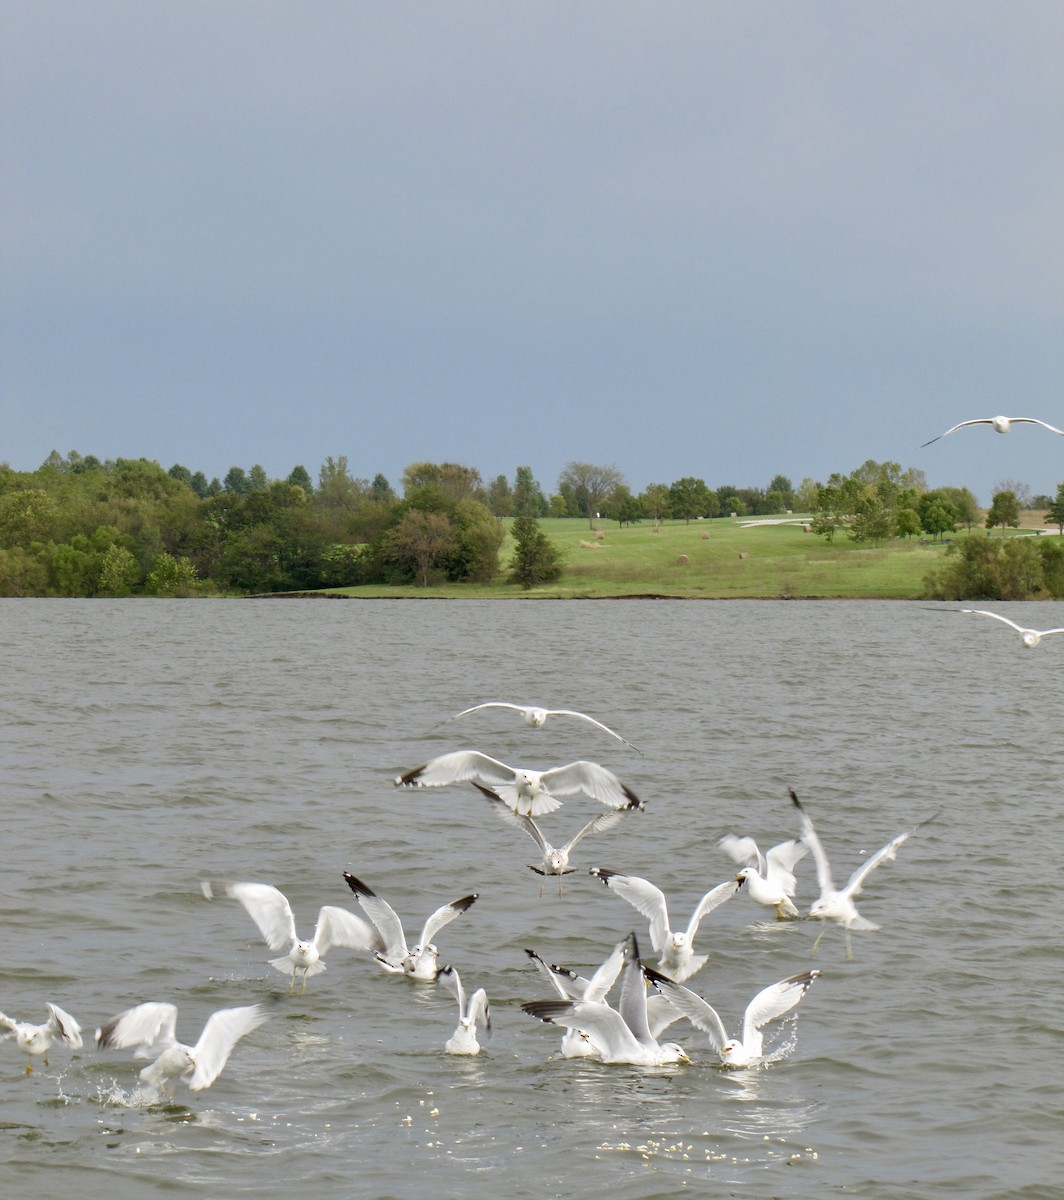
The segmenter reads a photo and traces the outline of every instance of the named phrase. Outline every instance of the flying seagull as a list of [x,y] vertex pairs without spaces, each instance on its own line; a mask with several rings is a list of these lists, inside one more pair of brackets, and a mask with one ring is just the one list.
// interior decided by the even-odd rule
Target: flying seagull
[[343,877],[373,925],[370,942],[367,948],[372,952],[383,969],[391,973],[404,974],[421,981],[434,981],[440,973],[439,950],[432,941],[436,933],[468,909],[479,897],[474,893],[443,906],[432,913],[424,924],[418,943],[412,948],[408,946],[400,918],[392,907],[352,873],[344,872]]
[[552,709],[501,702],[486,702],[466,709],[443,721],[440,725],[476,712],[487,709],[501,709],[513,711],[520,714],[525,724],[534,728],[541,728],[549,717],[556,716],[573,718],[589,723],[613,737],[641,755],[646,755],[639,748],[603,723],[588,715],[579,711],[563,709]]
[[602,868],[591,868],[589,873],[634,906],[650,923],[650,937],[654,951],[660,955],[659,967],[680,983],[702,969],[709,956],[696,956],[693,951],[693,942],[702,920],[737,892],[742,885],[742,880],[733,879],[719,885],[704,895],[696,906],[685,931],[674,932],[670,927],[666,898],[661,890],[645,879]]
[[486,1036],[490,1037],[491,1029],[490,1009],[486,992],[483,988],[479,988],[466,998],[459,974],[453,966],[446,966],[438,973],[437,982],[446,986],[457,999],[459,1012],[459,1023],[453,1035],[445,1044],[445,1049],[448,1054],[472,1056],[479,1054],[481,1048],[477,1038],[478,1022],[483,1028]]
[[[815,860],[821,896],[812,904],[809,913],[810,918],[836,922],[844,927],[846,938],[846,958],[853,959],[850,930],[876,931],[880,927],[859,914],[853,899],[860,894],[864,880],[881,863],[895,859],[897,849],[918,829],[927,822],[899,834],[865,861],[852,875],[842,889],[835,888],[829,863],[813,824],[792,788],[789,794],[798,811],[802,838],[809,847]],[[823,929],[812,946],[815,951],[823,934]]]
[[794,975],[762,990],[751,1000],[745,1011],[741,1038],[728,1038],[724,1024],[718,1014],[705,1000],[689,989],[647,967],[645,973],[651,984],[697,1028],[708,1034],[712,1047],[719,1055],[724,1067],[741,1068],[756,1064],[763,1060],[763,1028],[785,1016],[798,1004],[821,971],[813,970]]
[[1013,424],[1028,423],[1039,425],[1050,431],[1064,436],[1064,430],[1059,429],[1037,418],[1025,417],[1008,417],[999,415],[992,418],[975,419],[964,421],[956,425],[922,445],[923,448],[963,427],[982,424],[991,425],[995,431],[1001,434],[1007,434]]
[[1031,649],[1037,646],[1043,637],[1053,634],[1064,633],[1064,628],[1056,628],[1040,630],[1024,627],[1001,615],[987,610],[978,610],[962,609],[961,612],[991,617],[1008,625],[1019,633],[1024,646]]
[[491,790],[479,784],[474,784],[489,801],[494,811],[506,822],[524,830],[537,844],[543,855],[542,866],[528,864],[530,870],[542,876],[560,876],[571,873],[576,869],[569,867],[570,855],[580,840],[590,832],[602,832],[615,826],[632,809],[626,808],[608,810],[601,813],[583,825],[569,841],[559,848],[552,846],[547,840],[533,818],[516,812]]
[[535,817],[555,811],[562,805],[555,795],[585,794],[611,808],[643,808],[643,802],[611,772],[597,763],[582,760],[545,771],[511,767],[478,751],[464,750],[441,755],[395,779],[396,786],[434,787],[466,782],[481,784],[493,791],[519,815]]
[[808,846],[801,841],[790,839],[771,848],[764,856],[753,839],[727,834],[717,842],[734,863],[743,866],[736,876],[744,882],[744,890],[755,903],[775,909],[778,920],[799,917],[799,911],[793,902],[796,891],[796,880],[793,873],[795,865],[808,853]]
[[298,938],[293,914],[287,898],[273,885],[250,882],[212,884],[204,880],[200,886],[206,898],[212,899],[216,891],[240,902],[259,929],[269,949],[276,951],[288,948],[283,956],[269,961],[269,965],[283,974],[291,974],[289,994],[293,991],[297,972],[302,972],[302,994],[306,989],[307,977],[323,972],[326,968],[322,958],[332,946],[369,950],[375,931],[358,916],[344,909],[333,906],[323,906],[319,912],[317,924],[311,939],[303,940]]
[[689,1061],[687,1054],[676,1042],[659,1042],[651,1030],[648,1017],[647,990],[635,935],[631,934],[618,946],[622,956],[621,977],[621,994],[618,1008],[614,1009],[605,1000],[565,999],[538,1000],[522,1004],[522,1010],[542,1021],[584,1031],[603,1062],[650,1066],[660,1066]]
[[[43,1056],[44,1066],[49,1066],[47,1054],[54,1043],[59,1042],[76,1049],[82,1046],[80,1027],[77,1021],[57,1005],[49,1002],[46,1006],[49,1013],[48,1019],[42,1024],[37,1025],[18,1021],[0,1012],[0,1042],[14,1038],[19,1049],[30,1057]],[[32,1064],[27,1061],[26,1075],[32,1074]]]
[[149,1002],[120,1013],[95,1032],[97,1044],[103,1049],[139,1047],[134,1057],[154,1060],[140,1072],[140,1078],[167,1096],[172,1094],[171,1082],[185,1078],[191,1091],[209,1088],[224,1068],[237,1041],[263,1023],[268,1018],[258,1005],[218,1010],[209,1017],[195,1046],[181,1044],[176,1038],[177,1007],[171,1003]]

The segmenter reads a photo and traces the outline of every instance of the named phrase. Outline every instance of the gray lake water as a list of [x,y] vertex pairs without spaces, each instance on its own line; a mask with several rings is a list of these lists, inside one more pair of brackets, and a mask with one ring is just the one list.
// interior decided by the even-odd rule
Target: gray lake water
[[[81,1052],[59,1048],[28,1077],[14,1042],[0,1044],[0,1183],[6,1196],[419,1197],[568,1197],[577,1192],[629,1200],[671,1196],[1060,1197],[1064,1192],[1061,862],[1064,637],[1027,651],[1003,624],[922,604],[753,602],[101,601],[0,601],[3,743],[0,1010],[38,1021],[50,999],[74,1014],[87,1032]],[[667,892],[678,922],[706,890],[735,871],[715,843],[724,832],[752,834],[766,847],[797,832],[787,788],[800,794],[842,878],[896,833],[939,813],[870,878],[859,906],[881,931],[854,935],[855,959],[846,962],[841,929],[829,928],[814,957],[815,922],[771,923],[742,893],[706,921],[697,943],[713,957],[691,983],[733,1026],[758,988],[815,964],[824,972],[785,1029],[789,1056],[763,1069],[725,1073],[690,1025],[673,1026],[693,1064],[652,1070],[560,1059],[560,1032],[521,1013],[520,1003],[548,994],[523,952],[589,970],[632,928],[650,951],[644,921],[584,870],[594,864],[649,877]],[[478,1059],[443,1053],[458,1013],[444,990],[385,974],[363,955],[333,948],[326,972],[293,997],[242,907],[200,895],[200,879],[259,880],[281,887],[308,933],[322,903],[357,907],[340,873],[356,873],[400,910],[413,937],[431,908],[475,890],[480,900],[436,939],[467,985],[487,988],[495,1033]],[[588,757],[609,766],[645,800],[647,810],[582,843],[562,894],[526,869],[537,855],[529,837],[498,820],[471,786],[399,792],[393,776],[437,754],[462,747],[538,769]],[[91,1032],[106,1017],[145,999],[177,1003],[179,1036],[192,1043],[214,1008],[260,1001],[271,1019],[240,1043],[214,1087],[163,1103],[146,1098],[130,1053],[96,1051]],[[585,710],[644,748],[645,759],[589,726],[555,719],[536,731],[499,712],[432,727],[462,707],[497,699]],[[543,824],[561,842],[600,807],[574,796]],[[995,606],[1039,628],[1064,623],[1060,604]],[[800,905],[817,896],[810,859],[798,866]]]

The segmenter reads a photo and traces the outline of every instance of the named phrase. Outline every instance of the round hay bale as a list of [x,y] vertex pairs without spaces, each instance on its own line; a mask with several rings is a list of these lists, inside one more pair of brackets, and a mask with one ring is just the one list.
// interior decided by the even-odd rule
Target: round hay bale
[[676,561],[677,565],[684,566],[689,565],[690,561],[689,555],[682,554],[677,557]]
[[739,557],[742,561],[750,558],[750,552],[739,552]]
[[702,532],[700,535],[701,540],[709,540],[710,536],[709,532]]

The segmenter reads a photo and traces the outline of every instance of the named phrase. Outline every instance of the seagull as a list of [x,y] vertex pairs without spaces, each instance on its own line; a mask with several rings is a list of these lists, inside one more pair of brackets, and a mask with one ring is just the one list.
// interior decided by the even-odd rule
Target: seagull
[[589,872],[631,904],[650,921],[650,937],[654,951],[660,955],[659,967],[680,983],[701,970],[709,956],[696,956],[693,952],[693,942],[702,920],[739,890],[743,881],[737,878],[718,885],[703,896],[694,910],[686,931],[674,932],[670,929],[666,898],[661,890],[645,879],[602,868],[591,868]]
[[479,1054],[481,1048],[477,1038],[477,1022],[483,1026],[486,1036],[490,1037],[491,1029],[490,1009],[486,992],[480,987],[467,999],[457,970],[451,966],[446,966],[438,974],[436,983],[442,983],[457,997],[459,1012],[459,1023],[453,1035],[445,1044],[445,1049],[448,1054],[472,1056]]
[[728,1038],[724,1024],[716,1011],[696,993],[647,967],[645,973],[650,982],[697,1028],[708,1034],[712,1047],[719,1055],[723,1065],[732,1068],[741,1068],[754,1065],[763,1060],[763,1027],[782,1018],[797,1005],[821,972],[813,970],[794,975],[763,989],[751,1001],[745,1011],[741,1038]]
[[268,1018],[258,1005],[218,1010],[209,1017],[195,1047],[177,1042],[175,1031],[177,1008],[171,1003],[148,1002],[120,1013],[95,1032],[97,1044],[103,1049],[139,1047],[134,1058],[154,1060],[140,1072],[140,1078],[166,1096],[172,1095],[171,1081],[186,1079],[191,1090],[201,1090],[210,1087],[223,1069],[237,1041],[263,1023]]
[[[39,1025],[21,1022],[0,1013],[0,1042],[15,1038],[18,1048],[30,1057],[43,1056],[44,1066],[48,1066],[48,1052],[54,1043],[61,1042],[75,1049],[81,1048],[83,1043],[79,1024],[76,1020],[57,1005],[49,1002],[45,1004],[49,1013],[47,1021]],[[32,1074],[32,1064],[27,1062],[26,1075]]]
[[799,840],[791,839],[774,846],[763,857],[754,839],[747,837],[740,838],[728,833],[717,842],[736,864],[745,864],[735,877],[744,881],[746,892],[755,903],[775,909],[778,920],[799,917],[799,911],[792,901],[796,891],[796,881],[793,872],[795,866],[808,852],[808,846]]
[[[798,809],[802,837],[814,856],[821,895],[811,906],[809,913],[810,918],[836,922],[844,927],[846,938],[846,959],[853,960],[850,930],[876,931],[880,927],[859,914],[853,900],[855,896],[860,895],[865,878],[880,864],[895,859],[897,850],[922,824],[901,833],[872,855],[852,874],[844,888],[837,890],[834,885],[830,865],[813,825],[793,789],[789,792],[794,806]],[[812,946],[815,951],[823,934],[823,929]]]
[[556,999],[531,1001],[522,1005],[522,1010],[542,1021],[584,1031],[604,1063],[620,1063],[643,1066],[660,1066],[689,1061],[687,1054],[676,1042],[659,1042],[650,1029],[647,1004],[647,990],[635,935],[631,934],[615,949],[622,955],[620,1003],[616,1010],[603,999]]
[[569,863],[571,853],[579,841],[590,832],[602,832],[615,826],[630,809],[626,808],[609,810],[600,814],[589,821],[562,847],[556,848],[549,843],[532,817],[520,814],[511,809],[497,794],[480,784],[473,784],[489,801],[497,814],[505,821],[522,829],[536,842],[543,854],[543,866],[528,864],[530,870],[544,877],[549,875],[560,876],[574,872]]
[[1013,424],[1028,423],[1039,425],[1054,433],[1064,435],[1064,430],[1059,429],[1037,418],[1025,417],[1008,417],[999,415],[992,418],[975,419],[964,421],[956,425],[922,445],[923,448],[963,427],[981,424],[991,425],[995,431],[1001,434],[1007,434]]
[[568,717],[585,721],[608,734],[645,757],[645,753],[632,743],[601,722],[590,716],[579,711],[564,709],[549,709],[533,706],[520,705],[504,702],[487,702],[470,707],[441,722],[440,725],[484,709],[501,709],[513,711],[520,714],[525,724],[534,728],[541,728],[549,717],[556,716]]
[[1003,622],[1020,633],[1024,646],[1030,649],[1035,648],[1043,637],[1053,634],[1064,633],[1064,628],[1055,628],[1044,630],[1038,630],[1024,627],[1001,615],[987,610],[980,610],[962,609],[961,612],[987,616]]
[[431,942],[436,933],[469,908],[479,898],[476,892],[441,907],[431,914],[424,925],[418,942],[413,948],[408,947],[400,918],[392,907],[365,884],[351,873],[345,871],[342,875],[373,925],[368,949],[372,952],[383,969],[391,973],[404,974],[421,981],[434,981],[441,972],[438,948]]
[[287,898],[276,888],[270,885],[250,882],[212,884],[204,880],[200,886],[206,898],[212,899],[216,890],[240,902],[258,927],[269,949],[277,951],[290,947],[284,956],[269,961],[269,965],[283,974],[291,973],[289,995],[293,992],[297,972],[302,971],[301,994],[305,993],[307,978],[325,971],[326,967],[321,959],[332,946],[368,950],[375,932],[364,920],[347,910],[333,906],[323,906],[319,912],[317,924],[311,938],[305,941],[298,938],[292,911]]
[[495,791],[504,802],[520,815],[535,817],[555,811],[562,805],[555,795],[585,794],[612,808],[644,808],[643,802],[611,772],[597,763],[582,760],[542,772],[521,768],[513,768],[478,751],[464,750],[441,755],[395,779],[396,786],[433,787],[465,782],[479,783]]

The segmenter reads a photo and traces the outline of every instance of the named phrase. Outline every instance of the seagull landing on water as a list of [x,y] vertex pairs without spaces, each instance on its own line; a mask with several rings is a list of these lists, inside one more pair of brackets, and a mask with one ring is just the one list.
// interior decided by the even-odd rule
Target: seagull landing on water
[[644,808],[642,801],[611,772],[597,763],[582,760],[542,772],[509,766],[478,751],[464,750],[441,755],[395,779],[396,786],[435,787],[467,782],[480,784],[490,789],[519,815],[537,817],[562,807],[555,795],[584,794],[612,808]]
[[[79,1023],[57,1005],[49,1002],[46,1006],[49,1014],[47,1021],[38,1025],[18,1021],[0,1012],[0,1042],[14,1038],[19,1049],[31,1057],[43,1056],[43,1065],[49,1066],[47,1054],[54,1043],[59,1042],[77,1050],[83,1045]],[[26,1075],[32,1074],[32,1063],[27,1062]]]
[[612,964],[615,955],[621,955],[621,993],[618,1008],[614,1009],[603,999],[559,999],[530,1001],[522,1005],[523,1011],[545,1022],[584,1032],[602,1062],[646,1066],[661,1066],[690,1061],[684,1049],[675,1042],[660,1042],[650,1028],[647,990],[635,935],[630,933],[606,962]]
[[441,972],[438,949],[432,940],[436,933],[468,909],[479,898],[476,892],[441,907],[431,914],[425,923],[418,942],[413,948],[408,947],[400,918],[393,908],[353,874],[344,871],[343,877],[358,899],[360,905],[373,924],[370,943],[367,948],[373,953],[381,967],[390,973],[407,975],[421,981],[434,981]]
[[562,709],[549,709],[533,706],[527,706],[503,702],[486,702],[466,709],[439,723],[441,725],[479,711],[490,709],[502,709],[516,712],[520,714],[525,724],[534,728],[541,728],[551,716],[567,717],[584,721],[603,731],[638,753],[645,756],[643,751],[609,727],[592,717],[579,711]]
[[1020,634],[1024,646],[1030,649],[1035,648],[1043,637],[1055,634],[1064,633],[1064,628],[1056,628],[1040,630],[1024,627],[1001,615],[987,610],[978,610],[962,609],[961,612],[971,614],[982,615],[993,618],[1009,626]]
[[369,950],[374,932],[365,921],[344,909],[326,905],[320,909],[316,927],[310,940],[298,939],[293,914],[287,898],[273,885],[249,882],[212,884],[204,880],[200,886],[206,898],[212,899],[216,891],[239,902],[257,925],[269,949],[276,951],[289,948],[285,956],[267,961],[279,973],[291,975],[289,994],[293,993],[296,974],[302,972],[302,994],[306,989],[307,977],[326,971],[325,963],[321,960],[332,946],[363,950]]
[[696,993],[647,967],[644,972],[652,985],[684,1016],[697,1028],[708,1034],[712,1048],[718,1053],[724,1067],[743,1068],[763,1061],[763,1028],[780,1019],[796,1007],[821,972],[814,970],[794,975],[762,990],[752,999],[745,1011],[741,1038],[728,1038],[724,1024],[716,1011]]
[[982,424],[990,425],[997,432],[1001,434],[1007,434],[1013,424],[1028,423],[1039,425],[1052,432],[1064,436],[1064,430],[1059,429],[1037,418],[1023,417],[1008,417],[999,415],[991,418],[974,419],[961,422],[922,445],[923,448],[963,427]]
[[661,890],[645,879],[601,868],[591,868],[589,873],[630,903],[650,922],[650,937],[654,951],[660,955],[659,968],[679,983],[701,970],[708,960],[708,955],[696,956],[693,951],[693,942],[702,920],[737,892],[742,885],[742,879],[733,879],[719,885],[704,895],[696,907],[685,931],[674,932],[670,927],[666,898]]
[[[854,872],[841,890],[835,888],[829,863],[813,825],[793,789],[788,793],[798,811],[802,838],[809,847],[815,860],[821,895],[812,905],[808,914],[811,918],[834,922],[843,926],[845,932],[847,961],[853,959],[850,930],[876,931],[880,927],[858,914],[853,898],[861,893],[864,880],[881,863],[894,860],[898,848],[927,821],[901,833],[872,855]],[[823,935],[823,929],[812,946],[815,951]]]
[[[627,808],[615,809],[601,813],[583,826],[569,841],[558,849],[548,842],[532,817],[516,813],[498,796],[491,790],[479,784],[474,784],[491,804],[494,811],[506,822],[524,830],[537,844],[543,855],[542,866],[528,864],[530,870],[542,876],[561,876],[575,872],[569,865],[570,855],[580,840],[590,832],[602,832],[615,826],[631,809]],[[559,880],[559,895],[561,892],[561,884]]]
[[490,1007],[484,988],[479,988],[466,998],[458,971],[453,966],[446,966],[438,973],[437,983],[445,986],[457,998],[459,1013],[459,1023],[453,1035],[445,1044],[446,1052],[453,1055],[473,1056],[479,1054],[481,1048],[477,1038],[477,1026],[481,1024],[487,1037],[491,1035]]
[[774,846],[763,856],[754,839],[727,834],[717,842],[734,863],[743,865],[736,877],[744,882],[744,892],[757,904],[774,909],[779,920],[798,918],[799,911],[793,902],[797,886],[793,871],[795,866],[808,852],[809,847],[800,841],[792,839]]
[[209,1017],[195,1046],[189,1046],[176,1041],[177,1007],[169,1003],[149,1002],[120,1013],[95,1032],[97,1044],[104,1049],[139,1047],[134,1057],[140,1059],[150,1058],[155,1060],[140,1072],[140,1078],[166,1096],[172,1095],[172,1083],[180,1079],[186,1079],[190,1090],[201,1090],[210,1087],[225,1066],[237,1041],[262,1024],[267,1018],[258,1005],[218,1010]]

